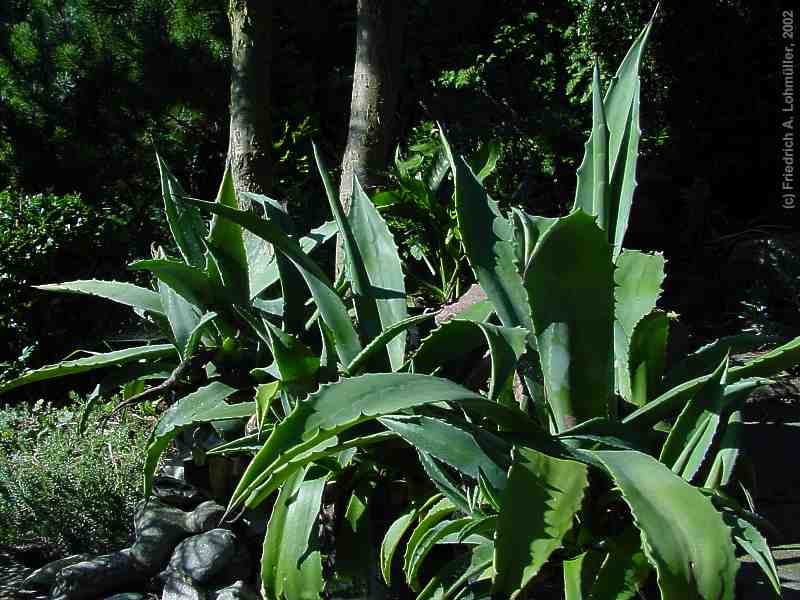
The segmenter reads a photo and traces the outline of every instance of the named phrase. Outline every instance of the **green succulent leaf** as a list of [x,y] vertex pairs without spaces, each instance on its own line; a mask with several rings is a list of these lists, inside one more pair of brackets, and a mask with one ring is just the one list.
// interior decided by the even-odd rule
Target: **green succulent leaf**
[[374,354],[386,347],[387,343],[417,324],[434,318],[434,313],[427,313],[425,314],[408,317],[384,329],[379,336],[374,339],[355,357],[351,363],[344,368],[344,374],[351,375],[358,373],[360,369],[366,365]]
[[343,380],[336,383],[322,386],[318,391],[299,403],[289,416],[277,426],[243,475],[230,501],[229,510],[243,502],[252,505],[263,500],[264,490],[258,489],[275,471],[303,453],[324,444],[336,443],[336,435],[360,423],[409,408],[439,402],[472,400],[489,405],[484,398],[452,382],[434,377],[404,373],[367,375]]
[[167,221],[174,240],[182,256],[187,264],[202,270],[206,268],[205,255],[206,248],[204,241],[207,232],[207,228],[199,211],[184,201],[186,196],[182,188],[161,157],[157,154],[156,156],[160,174],[162,191]]
[[421,590],[419,578],[419,573],[423,563],[435,545],[442,542],[447,537],[458,533],[473,520],[469,516],[451,520],[447,519],[434,525],[428,529],[417,539],[412,547],[412,540],[408,541],[410,551],[406,555],[406,578],[413,590]]
[[629,526],[619,535],[614,538],[608,546],[608,551],[597,573],[596,578],[591,587],[590,598],[597,600],[629,600],[637,595],[652,570],[642,549],[641,536],[635,527]]
[[734,541],[753,559],[768,579],[778,597],[782,596],[782,591],[780,579],[771,550],[763,534],[751,523],[737,514],[733,510],[723,509],[722,514],[725,523],[731,528]]
[[163,307],[179,353],[183,359],[188,357],[187,351],[192,333],[196,331],[201,319],[200,310],[159,279],[157,282],[161,303]]
[[495,593],[513,598],[519,594],[548,560],[553,551],[561,547],[564,537],[572,527],[574,518],[581,505],[588,482],[588,471],[586,466],[577,462],[555,458],[528,448],[515,448],[514,460],[508,475],[508,483],[501,499],[501,510],[497,523],[494,564],[495,574],[493,589]]
[[303,382],[314,381],[320,366],[319,357],[296,337],[289,334],[265,320],[264,324],[268,331],[271,347],[281,381],[288,382]]
[[530,310],[526,291],[515,263],[514,240],[511,223],[501,215],[496,203],[489,197],[485,189],[462,158],[454,158],[447,142],[442,133],[442,143],[448,154],[455,177],[455,204],[461,236],[467,256],[478,281],[492,303],[502,324],[508,327],[531,328]]
[[296,471],[282,486],[271,514],[264,540],[261,564],[262,591],[266,600],[296,599],[301,600],[318,600],[324,588],[320,550],[315,527],[327,476],[311,478],[307,467]]
[[525,352],[528,331],[520,327],[504,327],[457,318],[445,322],[422,341],[412,360],[414,372],[423,373],[430,373],[448,362],[459,360],[484,344],[488,345],[491,362],[491,376],[488,397],[493,401],[497,400],[503,387],[512,375],[520,357]]
[[181,399],[164,413],[151,435],[146,452],[144,471],[144,496],[148,497],[152,488],[152,481],[159,458],[174,437],[184,429],[203,423],[233,419],[239,419],[252,416],[256,410],[255,403],[251,402],[232,405],[225,404],[224,400],[238,390],[219,382],[212,382]]
[[659,587],[663,598],[696,598],[706,600],[734,600],[734,582],[738,564],[730,538],[731,533],[709,498],[649,455],[633,451],[591,451],[592,455],[602,464],[622,493],[623,498],[630,508],[635,523],[641,532],[643,551],[656,570]]
[[129,265],[130,269],[136,271],[149,271],[180,295],[188,302],[198,307],[211,307],[218,303],[220,295],[219,291],[215,284],[203,270],[184,263],[168,259],[149,259],[135,261]]
[[666,313],[657,310],[652,312],[637,323],[628,350],[628,368],[630,387],[630,401],[637,406],[641,406],[657,396],[660,392],[665,369],[669,323],[669,319]]
[[[351,285],[358,320],[367,340],[371,340],[378,336],[381,330],[381,323],[375,297],[369,277],[365,260],[362,254],[363,249],[359,244],[354,232],[353,224],[346,216],[331,182],[330,177],[317,148],[313,145],[314,155],[324,186],[331,210],[342,238],[346,261],[346,276]],[[354,174],[351,200],[351,205],[360,201],[365,195]],[[394,290],[387,290],[388,294]],[[368,239],[363,242],[369,243]]]
[[471,512],[469,500],[464,492],[460,482],[448,472],[443,463],[421,449],[417,449],[418,456],[423,469],[430,479],[432,484],[463,513],[468,514]]
[[387,531],[381,544],[379,561],[384,581],[387,585],[391,585],[391,575],[393,559],[402,539],[414,521],[418,518],[419,508],[412,508],[395,520]]
[[613,366],[611,360],[613,341],[612,333],[613,309],[613,264],[611,260],[611,247],[592,217],[579,210],[553,224],[541,240],[526,273],[526,285],[533,312],[533,322],[547,395],[557,430],[562,431],[590,418],[612,416]]
[[334,289],[330,281],[315,262],[309,258],[299,245],[288,237],[274,223],[260,218],[248,212],[235,210],[219,204],[193,200],[192,203],[210,212],[221,215],[228,219],[236,222],[249,231],[269,242],[279,251],[285,254],[300,272],[309,288],[323,320],[335,338],[338,355],[345,364],[349,364],[361,350],[361,345],[345,306]]
[[494,546],[491,542],[476,547],[446,564],[428,583],[418,595],[416,600],[452,600],[456,598],[460,600],[488,600],[492,597],[490,581]]
[[520,271],[524,272],[528,265],[538,243],[541,238],[558,219],[534,216],[530,215],[515,207],[511,208],[513,219],[515,246],[517,251],[517,257]]
[[728,361],[726,357],[710,378],[686,405],[673,426],[663,446],[659,460],[688,481],[692,481],[704,467],[708,467],[720,445],[721,439],[731,414],[748,395],[764,382],[757,379],[747,379],[727,385]]
[[[359,254],[369,282],[369,295],[374,299],[381,327],[371,339],[379,337],[381,331],[385,331],[407,318],[406,292],[402,266],[395,241],[386,224],[357,181],[354,181],[353,192],[348,218]],[[404,363],[406,340],[405,328],[386,342],[390,365],[393,371],[398,370]]]
[[175,347],[171,344],[162,344],[131,348],[105,353],[94,353],[87,357],[65,361],[25,372],[19,377],[0,384],[0,394],[30,383],[52,379],[74,374],[84,373],[98,369],[147,360],[156,360],[162,358],[175,356]]
[[378,419],[386,428],[396,433],[416,449],[436,458],[476,481],[482,472],[494,489],[501,490],[505,488],[507,470],[510,463],[510,445],[489,432],[465,422],[459,423],[453,419],[445,420],[422,416],[406,416],[395,415]]
[[732,484],[734,471],[744,445],[743,441],[743,418],[741,410],[735,410],[729,416],[720,440],[719,446],[703,488],[719,490]]
[[113,281],[89,280],[78,280],[69,282],[33,286],[38,289],[49,291],[91,295],[103,298],[138,309],[161,315],[166,314],[159,295],[151,290],[128,283]]
[[407,583],[416,591],[420,590],[419,582],[414,579],[415,572],[412,572],[412,566],[416,553],[417,548],[428,534],[432,530],[457,510],[456,508],[448,498],[443,498],[430,508],[413,530],[407,543],[404,555],[404,571]]

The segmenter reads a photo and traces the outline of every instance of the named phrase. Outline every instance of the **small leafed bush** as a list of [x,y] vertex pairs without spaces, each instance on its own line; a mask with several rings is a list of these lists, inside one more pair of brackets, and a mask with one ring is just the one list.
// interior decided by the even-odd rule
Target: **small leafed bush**
[[41,401],[32,406],[21,405],[0,410],[0,546],[42,545],[51,555],[63,555],[82,552],[101,553],[126,545],[132,533],[132,517],[135,504],[141,497],[140,481],[147,424],[140,418],[128,415],[113,426],[102,430],[96,429],[102,412],[90,420],[85,433],[79,433],[79,423],[84,404],[76,401],[64,408],[55,409]]

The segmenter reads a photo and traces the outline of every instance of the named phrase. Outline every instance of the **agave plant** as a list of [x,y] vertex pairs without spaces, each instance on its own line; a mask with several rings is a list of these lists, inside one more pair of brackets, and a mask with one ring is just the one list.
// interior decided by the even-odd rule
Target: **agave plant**
[[[419,598],[522,598],[537,582],[560,567],[565,598],[630,598],[653,576],[663,598],[733,599],[737,568],[736,545],[756,559],[779,594],[777,574],[757,516],[741,507],[732,494],[739,449],[735,424],[742,401],[770,375],[800,362],[800,337],[745,364],[732,365],[730,354],[753,340],[738,336],[703,347],[666,373],[666,342],[671,319],[656,307],[664,277],[664,257],[622,247],[633,198],[639,138],[639,63],[652,24],[648,24],[633,44],[603,97],[597,68],[593,80],[593,126],[581,168],[573,211],[561,218],[534,217],[516,209],[504,217],[464,159],[448,154],[455,180],[456,209],[465,250],[476,277],[489,299],[484,305],[434,330],[400,372],[351,378],[325,385],[302,401],[259,448],[232,497],[229,507],[256,506],[279,489],[278,506],[291,510],[289,502],[301,480],[318,490],[316,470],[328,460],[394,433],[414,447],[438,494],[420,498],[389,527],[379,554],[384,575],[389,583],[397,550],[405,543],[402,571]],[[479,347],[488,347],[489,371],[481,393],[431,373],[445,374],[448,361],[460,361]],[[287,557],[290,566],[263,571],[267,598],[302,597],[302,565]],[[423,563],[435,547],[462,550],[425,582],[421,577]],[[377,420],[387,432],[361,434],[363,423]],[[311,549],[302,535],[291,549]],[[208,209],[226,215],[226,208],[216,205]],[[278,550],[265,545],[265,558]]]

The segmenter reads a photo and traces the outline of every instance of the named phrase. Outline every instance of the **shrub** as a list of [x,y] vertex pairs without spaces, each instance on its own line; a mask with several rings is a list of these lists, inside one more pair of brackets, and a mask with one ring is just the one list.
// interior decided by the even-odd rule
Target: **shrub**
[[146,436],[144,420],[129,414],[113,427],[97,430],[98,417],[90,419],[86,433],[80,434],[78,424],[85,404],[74,399],[69,406],[56,409],[41,401],[32,406],[22,405],[0,410],[0,545],[17,546],[25,544],[44,546],[49,553],[61,555],[83,552],[101,553],[125,545],[131,536],[134,505],[142,497],[139,485]]
[[0,282],[0,361],[15,361],[28,348],[36,346],[35,353],[26,357],[26,362],[41,362],[74,350],[76,344],[82,346],[89,339],[101,337],[113,327],[118,327],[123,313],[91,310],[84,300],[47,298],[29,286],[61,280],[65,277],[90,277],[118,272],[129,251],[127,229],[131,216],[93,206],[76,194],[59,195],[48,193],[32,195],[10,189],[0,192]]

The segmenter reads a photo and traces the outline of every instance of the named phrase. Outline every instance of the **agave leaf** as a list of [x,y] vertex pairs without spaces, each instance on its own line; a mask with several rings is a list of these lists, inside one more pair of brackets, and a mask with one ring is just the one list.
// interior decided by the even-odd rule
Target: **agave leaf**
[[207,455],[230,455],[242,453],[251,454],[258,451],[263,444],[261,437],[266,429],[264,429],[258,432],[246,435],[234,440],[213,447],[205,451]]
[[561,431],[591,418],[612,415],[613,366],[611,362],[613,306],[613,268],[610,245],[592,217],[579,210],[553,224],[541,240],[526,273],[525,282],[533,312],[533,326],[538,346],[548,403],[552,410],[556,429]]
[[[495,575],[492,591],[502,596],[516,597],[539,571],[555,550],[561,546],[564,537],[572,527],[574,518],[581,505],[585,490],[588,485],[588,471],[586,466],[577,462],[554,458],[528,448],[515,448],[514,461],[509,472],[507,486],[501,500],[502,509],[497,522],[494,563]],[[532,514],[539,517],[531,518]]]
[[0,394],[27,384],[90,371],[107,367],[146,360],[153,360],[175,355],[175,347],[171,344],[162,344],[131,348],[105,353],[95,353],[90,356],[74,360],[65,361],[26,372],[14,379],[0,383]]
[[[690,380],[667,390],[658,397],[635,411],[623,419],[623,422],[631,424],[641,428],[650,427],[662,420],[682,410],[688,400],[711,378],[713,374],[707,374]],[[771,382],[760,378],[775,374],[791,368],[800,362],[800,336],[783,345],[763,354],[757,358],[743,365],[731,367],[728,373],[728,383],[734,383],[746,378],[759,379],[762,386]]]
[[[607,190],[609,174],[611,177],[611,189],[606,204],[608,220],[600,220],[601,225],[607,223],[606,229],[610,240],[614,247],[614,258],[619,255],[628,223],[633,193],[636,185],[635,176],[636,161],[638,157],[638,144],[641,133],[639,126],[639,69],[642,55],[652,24],[652,19],[645,27],[633,43],[612,80],[602,104],[602,110],[598,109],[599,81],[597,70],[593,79],[593,131],[587,144],[583,161],[578,171],[578,181],[574,207],[594,214],[595,197],[602,193],[603,186],[598,183],[604,181]],[[594,172],[597,164],[603,164],[600,155],[606,143],[599,143],[600,148],[594,148],[602,136],[594,134],[598,129],[602,133],[602,119],[606,122],[608,132],[606,168],[604,180]],[[589,211],[590,203],[593,210]]]
[[412,508],[394,521],[387,531],[382,542],[380,550],[380,565],[383,578],[387,586],[391,585],[391,570],[393,558],[398,548],[403,537],[413,522],[417,519],[419,512],[419,508]]
[[489,600],[491,596],[491,587],[488,579],[491,575],[492,558],[494,546],[491,542],[478,546],[446,564],[428,583],[418,595],[416,600],[450,600],[456,598],[460,600]]
[[733,474],[743,447],[743,419],[741,410],[734,410],[730,416],[724,428],[717,452],[703,488],[718,490],[730,485],[733,480]]
[[352,375],[358,372],[369,360],[375,353],[386,347],[387,343],[408,329],[419,323],[432,319],[435,315],[432,313],[424,313],[426,314],[408,317],[383,330],[379,336],[374,339],[355,357],[351,363],[344,368],[345,375]]
[[295,457],[333,438],[339,433],[368,420],[424,404],[437,402],[474,400],[486,403],[485,399],[452,382],[434,377],[403,373],[367,375],[346,379],[336,383],[322,386],[319,390],[297,405],[290,415],[276,427],[262,449],[254,458],[243,475],[230,501],[229,509],[247,500],[248,496],[280,466],[289,462]]
[[472,170],[476,175],[477,179],[481,182],[492,173],[495,169],[500,156],[500,144],[494,140],[482,145],[477,154],[468,164]]
[[446,498],[443,498],[430,508],[413,530],[407,543],[404,555],[404,571],[407,583],[416,591],[419,591],[419,582],[412,579],[411,568],[416,548],[421,542],[428,532],[434,528],[457,510],[450,500]]
[[270,408],[274,400],[278,397],[281,386],[281,381],[277,381],[258,385],[256,389],[255,401],[256,405],[256,415],[259,432],[258,438],[265,429],[267,417]]
[[467,514],[471,512],[469,501],[465,494],[460,487],[460,483],[456,481],[443,467],[438,460],[423,450],[417,449],[418,456],[423,469],[437,489],[446,497],[461,511]]
[[754,351],[767,345],[784,341],[779,338],[755,334],[746,333],[721,338],[703,346],[687,356],[667,373],[664,383],[664,389],[669,389],[710,373],[714,370],[727,355],[734,356],[741,353]]
[[657,310],[652,312],[637,323],[629,345],[627,370],[629,374],[630,390],[630,400],[634,405],[641,406],[657,396],[660,391],[666,363],[667,342],[669,319],[666,313]]
[[294,599],[301,600],[318,600],[324,588],[320,550],[315,527],[327,476],[308,479],[308,467],[299,470],[284,483],[272,511],[264,540],[261,565],[262,592],[268,600]]
[[605,554],[596,550],[590,550],[563,562],[564,600],[588,600],[593,597],[589,591],[602,563]]
[[378,419],[386,428],[393,431],[418,450],[432,456],[477,481],[480,473],[485,475],[494,489],[501,490],[505,488],[507,471],[510,463],[510,445],[489,432],[473,426],[465,422],[456,425],[454,421],[447,421],[424,416],[406,416],[395,415]]
[[588,214],[596,216],[598,224],[604,231],[609,231],[608,226],[610,214],[610,204],[613,200],[609,196],[609,129],[603,104],[600,82],[599,64],[595,62],[593,71],[592,86],[592,130],[589,138],[586,143],[584,159],[577,171],[578,177],[574,209],[580,208]]
[[162,281],[157,281],[161,303],[163,307],[179,353],[183,359],[189,357],[186,352],[192,332],[195,331],[201,319],[200,310],[194,305],[189,302]]
[[416,541],[412,548],[410,540],[408,547],[411,551],[406,554],[406,578],[413,590],[420,590],[419,573],[423,562],[437,543],[441,543],[446,537],[458,533],[473,520],[469,516],[451,520],[447,519],[426,530]]
[[268,331],[274,358],[282,381],[286,382],[313,381],[319,369],[320,363],[319,357],[297,338],[285,332],[268,322],[263,321]]
[[608,545],[608,551],[597,573],[596,578],[591,587],[591,598],[598,600],[628,600],[636,596],[646,580],[652,569],[642,549],[641,537],[637,529],[629,525],[622,533],[614,538]]
[[478,281],[492,303],[501,322],[505,326],[531,328],[530,310],[526,292],[520,274],[516,269],[512,225],[501,215],[496,203],[490,198],[482,185],[462,158],[455,159],[440,128],[441,139],[455,175],[455,204],[462,240],[467,256]]
[[437,152],[432,168],[428,173],[425,179],[426,186],[430,190],[431,194],[436,195],[439,190],[442,183],[450,170],[450,162],[446,153],[442,147]]
[[[358,251],[359,256],[367,275],[369,288],[368,292],[375,304],[380,322],[380,329],[369,338],[376,339],[384,331],[407,318],[406,293],[402,266],[394,239],[385,222],[356,180],[353,186],[353,191],[348,219]],[[398,370],[404,363],[406,340],[405,328],[385,343],[390,365],[393,371]]]
[[759,530],[750,522],[728,509],[722,509],[722,515],[725,522],[731,529],[734,541],[753,559],[768,579],[778,597],[782,595],[781,583],[772,553],[766,540]]
[[[232,304],[248,305],[250,297],[247,253],[240,225],[223,217],[216,213],[212,220],[207,242],[208,251],[214,256],[227,297]],[[230,169],[227,167],[216,198],[216,203],[237,210],[239,206]]]
[[650,456],[634,451],[592,451],[591,453],[604,467],[621,491],[624,500],[629,506],[636,526],[640,529],[643,549],[649,561],[656,568],[659,587],[663,598],[696,598],[706,600],[734,600],[734,582],[738,564],[730,538],[730,530],[709,499],[698,490]]
[[688,481],[692,481],[705,466],[713,459],[726,425],[731,414],[746,397],[757,387],[763,384],[759,379],[746,379],[726,386],[728,362],[726,358],[703,386],[686,405],[671,430],[663,446],[659,460]]
[[159,295],[151,290],[128,283],[113,281],[89,280],[77,280],[63,283],[32,286],[42,290],[90,295],[101,297],[138,309],[161,315],[165,314]]
[[204,239],[207,229],[200,213],[197,209],[184,202],[185,194],[179,183],[160,156],[156,155],[160,175],[163,199],[168,223],[173,237],[183,258],[188,265],[201,269],[205,269],[205,246]]
[[286,255],[300,272],[306,282],[323,319],[335,338],[337,351],[341,360],[349,364],[361,349],[361,344],[350,320],[346,308],[329,281],[318,265],[305,254],[298,244],[289,238],[274,224],[245,211],[238,211],[218,204],[192,200],[192,203],[214,213],[220,214],[231,220],[236,222],[249,231],[273,244],[275,248]]
[[184,357],[192,356],[199,345],[203,335],[208,329],[212,321],[218,317],[217,313],[213,312],[206,312],[201,318],[189,334],[183,355]]
[[489,393],[489,400],[496,401],[503,387],[513,373],[519,358],[525,351],[528,331],[522,328],[501,327],[485,323],[459,319],[448,320],[425,338],[412,359],[414,371],[420,373],[430,373],[447,362],[460,359],[485,343],[489,346],[491,362],[491,375]]
[[179,294],[188,302],[199,307],[210,307],[217,303],[220,295],[214,283],[205,272],[200,269],[184,263],[167,259],[149,259],[135,261],[129,265],[129,269],[137,271],[146,270],[152,272],[158,278]]
[[615,362],[615,389],[627,402],[633,402],[631,383],[631,361],[630,350],[631,340],[638,323],[654,310],[662,291],[661,286],[665,277],[664,270],[665,261],[661,254],[649,254],[638,251],[626,250],[617,259],[614,272],[615,326],[614,330]]
[[[312,144],[316,163],[321,176],[332,213],[337,223],[345,251],[346,265],[346,275],[353,292],[357,317],[367,340],[373,339],[379,335],[381,328],[381,323],[375,298],[362,251],[363,250],[355,236],[353,224],[346,216],[331,182],[330,177],[316,146]],[[354,174],[351,204],[359,202],[364,194]],[[364,243],[370,243],[365,238]],[[386,292],[394,292],[390,289]]]
[[235,419],[251,416],[255,411],[255,404],[251,402],[233,405],[226,404],[223,400],[238,390],[219,382],[212,382],[181,399],[164,413],[151,435],[146,452],[144,471],[144,496],[148,497],[152,488],[152,479],[160,456],[175,436],[184,429],[202,423],[207,423],[220,420]]
[[512,209],[515,244],[517,251],[517,256],[521,273],[524,272],[530,260],[534,253],[535,247],[544,234],[559,219],[532,216],[513,206]]

